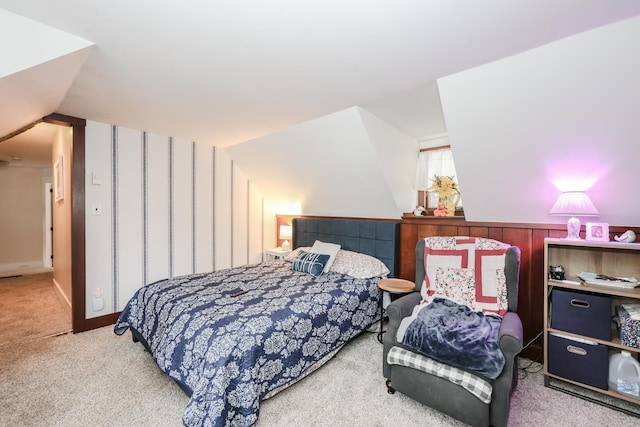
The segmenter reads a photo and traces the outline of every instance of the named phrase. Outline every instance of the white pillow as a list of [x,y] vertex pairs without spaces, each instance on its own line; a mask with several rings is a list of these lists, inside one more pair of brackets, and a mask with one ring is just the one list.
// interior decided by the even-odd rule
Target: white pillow
[[358,279],[367,279],[377,277],[386,277],[390,272],[384,263],[377,258],[361,253],[344,250],[340,250],[338,253],[330,271],[351,276]]
[[330,270],[331,267],[341,246],[337,244],[323,242],[316,240],[310,251],[313,253],[331,255],[323,270],[325,273]]
[[298,247],[288,254],[284,259],[287,261],[291,262],[295,261],[301,251],[303,250],[306,252],[311,252],[311,247]]

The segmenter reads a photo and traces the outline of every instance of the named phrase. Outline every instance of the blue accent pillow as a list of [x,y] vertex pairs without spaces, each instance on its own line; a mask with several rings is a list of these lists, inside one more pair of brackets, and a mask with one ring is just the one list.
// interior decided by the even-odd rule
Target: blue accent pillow
[[317,277],[323,274],[325,266],[330,259],[330,255],[325,254],[311,253],[301,250],[296,258],[292,263],[291,270],[307,273]]

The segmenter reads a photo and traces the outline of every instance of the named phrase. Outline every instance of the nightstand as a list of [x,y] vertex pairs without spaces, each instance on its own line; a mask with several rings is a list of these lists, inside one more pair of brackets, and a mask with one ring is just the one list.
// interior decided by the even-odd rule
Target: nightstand
[[272,248],[274,249],[269,249],[265,250],[265,255],[266,261],[273,261],[278,259],[282,259],[292,251],[290,250],[284,250],[281,248]]
[[415,283],[408,280],[396,278],[386,278],[378,281],[378,287],[383,293],[380,300],[380,313],[381,317],[380,322],[380,331],[377,337],[379,342],[382,343],[383,326],[384,316],[384,291],[388,292],[393,299],[392,295],[401,296],[401,295],[410,293],[415,291]]

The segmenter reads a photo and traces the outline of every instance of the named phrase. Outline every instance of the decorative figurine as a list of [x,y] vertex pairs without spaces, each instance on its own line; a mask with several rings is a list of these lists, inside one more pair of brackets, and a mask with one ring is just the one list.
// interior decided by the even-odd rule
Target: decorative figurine
[[565,271],[563,265],[559,265],[555,266],[551,265],[549,267],[549,278],[553,280],[564,280],[565,278]]
[[422,206],[416,206],[416,207],[413,212],[415,216],[426,216],[427,214],[427,213],[426,209]]
[[634,242],[636,240],[636,236],[635,232],[631,230],[626,230],[622,235],[618,236],[614,236],[614,239],[619,242],[630,243]]
[[438,208],[434,210],[433,214],[436,216],[441,217],[448,216],[448,211],[444,204],[440,203],[439,205],[438,203]]

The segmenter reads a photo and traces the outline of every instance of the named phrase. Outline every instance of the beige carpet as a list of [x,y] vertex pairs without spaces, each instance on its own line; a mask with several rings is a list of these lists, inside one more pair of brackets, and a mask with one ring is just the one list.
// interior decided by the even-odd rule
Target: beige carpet
[[58,300],[53,290],[52,273],[43,273],[0,278],[0,335],[2,339],[0,345],[17,342],[30,341],[49,335],[69,331],[71,327],[71,314],[66,311]]
[[[13,329],[5,324],[9,319],[2,314],[2,330],[0,352],[0,426],[180,426],[182,413],[189,400],[176,385],[158,369],[150,355],[140,345],[132,342],[129,334],[119,337],[108,327],[75,335],[69,334],[44,338],[49,333],[33,334],[27,339],[13,338],[9,341],[4,333]],[[324,367],[292,387],[262,403],[258,426],[457,426],[461,424],[398,393],[387,395],[381,372],[382,347],[377,341],[374,333],[366,333],[349,344]],[[587,425],[640,426],[640,420],[543,386],[539,365],[534,365],[532,372],[522,379],[513,396],[510,426],[582,426]],[[35,315],[25,316],[42,325],[32,307],[25,305],[23,309]],[[34,331],[37,327],[22,327]],[[6,295],[3,288],[2,301]]]

